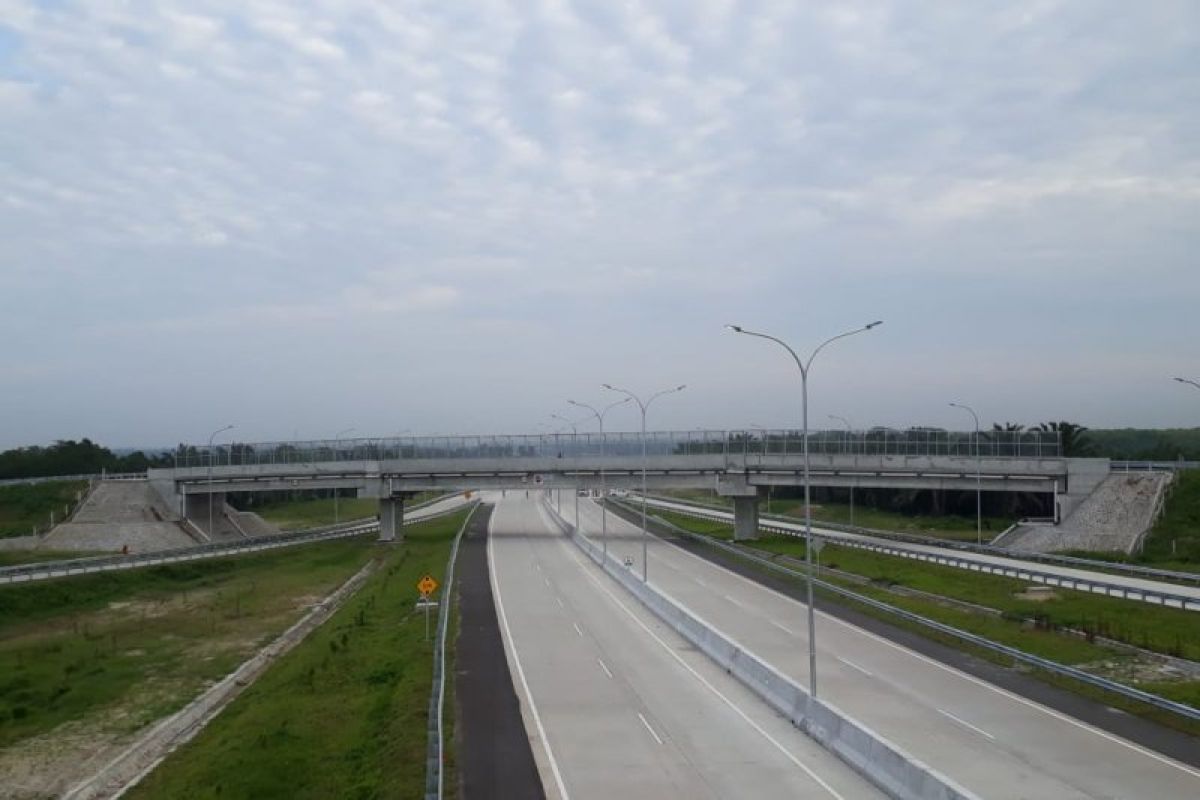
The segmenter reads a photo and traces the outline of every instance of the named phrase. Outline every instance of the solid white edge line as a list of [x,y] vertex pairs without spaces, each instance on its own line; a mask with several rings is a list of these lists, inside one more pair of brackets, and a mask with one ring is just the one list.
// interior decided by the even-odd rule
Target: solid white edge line
[[994,740],[995,736],[942,708],[938,708],[937,711],[947,717],[979,734],[984,736],[990,740]]
[[538,735],[549,762],[556,786],[563,800],[569,800],[569,795],[564,784],[562,776],[524,673],[504,608],[495,567],[493,540],[493,527],[499,505],[498,503],[489,519],[488,530],[488,557],[492,586],[499,618],[502,626],[504,637],[516,668],[520,682],[536,726]]
[[803,762],[745,713],[740,707],[702,676],[649,627],[605,585],[593,573],[581,559],[577,547],[573,544],[563,541],[563,546],[568,547],[572,556],[587,576],[620,608],[681,666],[729,707],[749,725],[780,751],[785,757],[800,768],[831,795],[839,800],[846,800],[811,768]]
[[[816,615],[827,621],[833,622],[854,632],[925,663],[1012,700],[1109,741],[1122,746],[1196,777],[1200,778],[1200,771],[1175,760],[1054,710],[924,655],[816,609]],[[726,572],[735,578],[757,589],[774,595],[792,604],[806,607],[804,603],[683,549],[658,539],[659,543],[711,567]],[[656,553],[655,558],[662,560]]]
[[608,677],[608,678],[612,679],[614,678],[613,674],[602,659],[597,658],[597,662]]
[[557,597],[555,598],[557,602],[560,607],[565,609],[565,605],[561,597]]
[[645,727],[658,744],[662,746],[663,741],[655,731],[646,718],[640,711],[637,715]]
[[580,637],[584,637],[583,631],[577,623],[572,622],[572,625],[576,632]]

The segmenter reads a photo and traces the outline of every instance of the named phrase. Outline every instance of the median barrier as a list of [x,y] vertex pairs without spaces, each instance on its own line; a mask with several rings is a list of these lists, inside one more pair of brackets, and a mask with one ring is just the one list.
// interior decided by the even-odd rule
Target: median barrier
[[605,553],[585,536],[579,533],[547,503],[546,507],[554,523],[594,561],[652,612],[693,645],[817,742],[832,752],[892,798],[900,800],[978,800],[977,796],[963,788],[829,703],[811,696],[799,685],[659,589],[642,581],[630,570]]

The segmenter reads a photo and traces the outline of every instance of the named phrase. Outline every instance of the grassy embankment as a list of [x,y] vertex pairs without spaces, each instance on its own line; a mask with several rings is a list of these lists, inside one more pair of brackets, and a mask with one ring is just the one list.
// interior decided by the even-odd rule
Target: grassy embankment
[[[286,531],[301,530],[335,524],[334,500],[330,498],[308,498],[262,505],[251,509],[267,521]],[[339,498],[336,517],[342,522],[375,517],[378,512],[378,500],[374,498]],[[422,493],[406,501],[406,505],[414,505],[425,501],[441,493]]]
[[[432,643],[424,640],[424,616],[414,611],[417,579],[427,571],[444,584],[444,570],[452,540],[465,515],[458,514],[407,528],[405,542],[382,551],[383,563],[370,580],[333,618],[278,663],[209,725],[195,740],[174,753],[128,796],[135,798],[194,798],[287,796],[297,798],[359,797],[364,798],[423,797],[427,709],[431,680]],[[447,714],[447,796],[454,796],[453,714]]]
[[[823,502],[812,506],[813,521],[849,525],[952,540],[974,542],[977,537],[975,517],[949,516],[915,516],[855,505],[852,522],[849,504]],[[770,503],[770,515],[790,517],[802,522],[804,514],[804,500],[793,498],[773,498]],[[706,490],[678,490],[664,493],[686,499],[733,508],[731,500]],[[983,517],[983,534],[985,542],[1010,526],[1014,520],[995,517]],[[760,513],[766,514],[768,505],[765,497],[759,497]]]
[[74,506],[77,494],[88,485],[83,481],[55,481],[43,483],[0,486],[0,537],[29,536],[35,526],[41,531],[47,529],[52,512],[56,520],[61,521],[64,515],[64,506]]
[[369,559],[374,550],[361,541],[340,541],[274,552],[0,587],[0,749],[50,730],[69,720],[92,720],[98,738],[124,735],[185,704],[208,682],[221,677],[300,617],[308,605],[340,584]]
[[[1056,590],[1056,598],[1039,602],[1016,597],[1029,585],[1021,581],[857,550],[827,543],[819,554],[824,579],[870,597],[981,636],[1063,664],[1080,665],[1108,662],[1111,666],[1109,676],[1120,679],[1122,661],[1133,671],[1135,659],[1123,652],[1056,629],[1061,627],[1085,631],[1154,651],[1200,660],[1200,627],[1195,613],[1069,590]],[[1200,681],[1140,682],[1137,687],[1200,707]],[[730,525],[660,512],[658,516],[686,530],[728,540],[733,535]],[[806,545],[800,537],[766,536],[750,544],[757,549],[803,559]],[[907,596],[891,591],[888,587],[904,587],[1001,611],[999,616],[968,610],[930,598]],[[837,577],[834,568],[870,580],[867,584]]]

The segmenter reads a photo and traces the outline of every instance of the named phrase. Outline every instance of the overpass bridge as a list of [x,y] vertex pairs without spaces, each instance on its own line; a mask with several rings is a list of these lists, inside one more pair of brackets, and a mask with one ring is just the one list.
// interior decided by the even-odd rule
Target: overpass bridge
[[[733,497],[739,524],[757,526],[756,496],[760,487],[803,484],[803,435],[798,431],[697,430],[677,432],[609,433],[408,437],[262,443],[180,448],[174,468],[149,470],[149,478],[158,491],[194,523],[203,524],[210,498],[220,503],[226,493],[330,489],[353,490],[360,496],[381,498],[381,539],[392,539],[402,519],[404,497],[428,490],[641,488],[643,457],[649,489],[704,488]],[[997,431],[973,432],[874,429],[866,431],[818,431],[809,433],[810,477],[813,486],[973,490],[977,480],[983,490],[1054,494],[1059,515],[1065,516],[1109,474],[1109,460],[1063,458],[1058,433]]]

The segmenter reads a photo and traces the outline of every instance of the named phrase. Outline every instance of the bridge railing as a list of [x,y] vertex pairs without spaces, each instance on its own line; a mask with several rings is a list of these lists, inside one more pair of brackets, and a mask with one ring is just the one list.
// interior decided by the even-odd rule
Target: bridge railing
[[[602,440],[600,433],[402,437],[260,443],[180,448],[175,454],[176,467],[230,466],[422,459],[575,458],[606,456],[640,456],[644,449],[648,456],[720,455],[724,457],[794,457],[803,453],[803,434],[796,430],[698,430],[646,433],[645,441],[639,432],[606,433]],[[979,433],[921,429],[897,430],[876,428],[864,431],[818,430],[809,432],[809,452],[814,455],[929,456],[972,457],[977,449],[982,457],[1049,458],[1061,456],[1059,433],[1038,431],[984,431]]]

